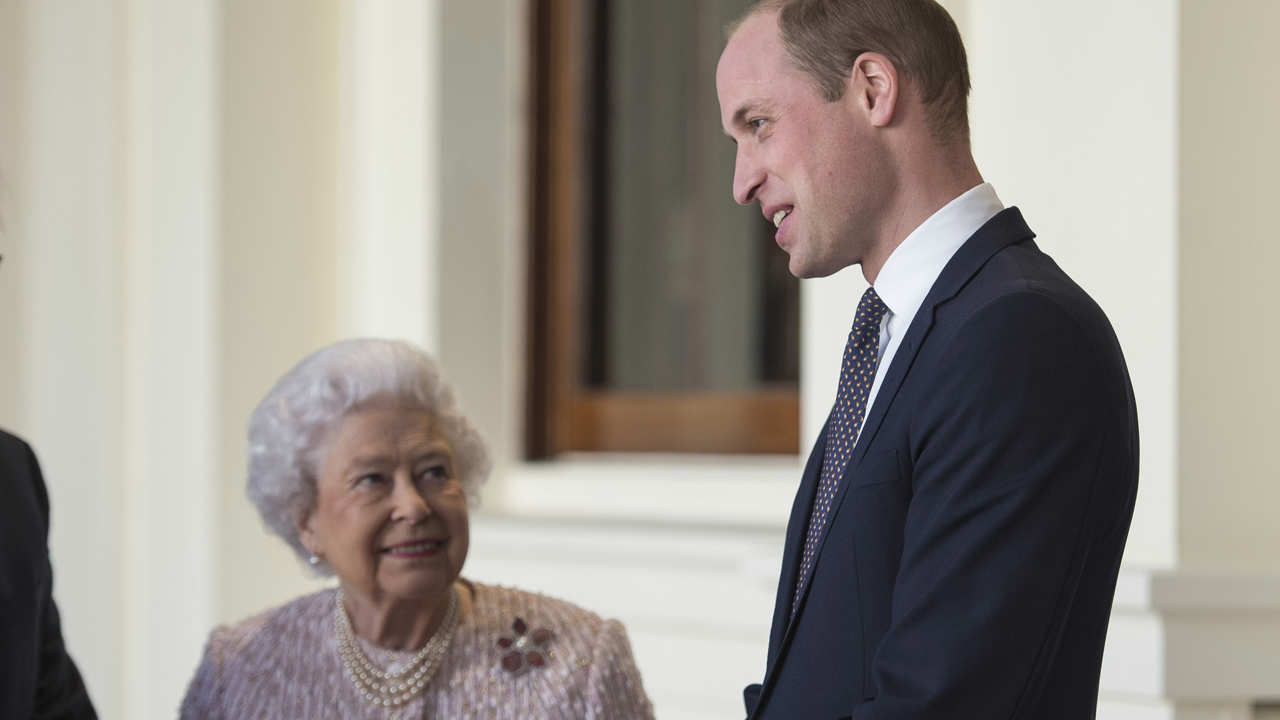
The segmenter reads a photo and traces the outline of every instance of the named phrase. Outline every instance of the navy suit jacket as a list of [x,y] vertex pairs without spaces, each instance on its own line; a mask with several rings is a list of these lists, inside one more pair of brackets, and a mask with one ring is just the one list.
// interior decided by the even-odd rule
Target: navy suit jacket
[[812,450],[791,513],[763,683],[744,692],[749,717],[758,719],[963,720],[1079,720],[1094,717],[1102,652],[1118,570],[1133,510],[1138,474],[1138,438],[1134,397],[1119,344],[1103,312],[1036,244],[1019,211],[1011,207],[991,219],[961,247],[936,280],[889,366],[839,487],[814,566],[793,619],[790,610],[800,553],[825,447],[825,428]]
[[0,430],[0,718],[79,719],[96,717],[78,670],[64,648],[57,609],[52,598],[52,576],[47,547],[49,502],[37,461],[29,446],[19,439]]

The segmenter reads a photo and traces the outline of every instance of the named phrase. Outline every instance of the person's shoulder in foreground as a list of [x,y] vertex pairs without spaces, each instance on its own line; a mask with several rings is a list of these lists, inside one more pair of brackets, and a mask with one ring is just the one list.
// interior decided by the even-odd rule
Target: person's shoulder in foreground
[[[432,717],[477,718],[527,716],[543,718],[651,719],[652,715],[623,625],[561,599],[513,588],[461,580],[463,613],[439,677],[448,680],[428,690],[426,709]],[[325,588],[233,624],[219,626],[211,633],[200,668],[188,691],[182,717],[238,717],[264,707],[295,707],[313,717],[362,716],[363,708],[348,705],[336,683],[329,691],[314,691],[342,677],[334,629],[335,590]],[[279,698],[298,695],[291,703],[279,704]],[[366,651],[378,652],[366,644]]]
[[47,546],[49,507],[47,492],[33,450],[23,440],[0,429],[0,718],[97,718],[77,668],[65,649],[57,609],[52,596],[52,577]]

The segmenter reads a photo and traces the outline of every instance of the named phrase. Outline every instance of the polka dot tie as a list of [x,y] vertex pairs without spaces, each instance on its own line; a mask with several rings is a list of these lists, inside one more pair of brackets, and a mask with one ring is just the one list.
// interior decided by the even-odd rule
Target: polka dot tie
[[793,601],[792,615],[797,608],[801,592],[812,569],[817,544],[825,528],[840,479],[846,468],[864,418],[867,398],[874,379],[879,359],[880,322],[888,309],[872,288],[867,288],[858,306],[853,326],[845,349],[835,405],[829,422],[819,484],[812,506]]

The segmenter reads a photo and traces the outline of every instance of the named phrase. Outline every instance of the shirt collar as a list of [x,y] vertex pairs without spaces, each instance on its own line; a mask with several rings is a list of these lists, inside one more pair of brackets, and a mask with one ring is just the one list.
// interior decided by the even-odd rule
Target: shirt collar
[[1005,208],[989,183],[982,183],[965,192],[934,213],[906,237],[887,259],[874,284],[877,294],[893,314],[911,320],[949,260],[968,239],[989,220]]

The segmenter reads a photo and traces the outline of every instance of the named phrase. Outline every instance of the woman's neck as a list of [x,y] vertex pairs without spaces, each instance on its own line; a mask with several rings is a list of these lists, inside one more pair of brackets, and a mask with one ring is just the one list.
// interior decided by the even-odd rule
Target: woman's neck
[[344,607],[348,614],[355,635],[378,646],[394,650],[417,650],[426,644],[439,628],[446,614],[450,593],[456,592],[452,586],[435,595],[427,597],[401,598],[384,595],[370,596],[343,584]]

